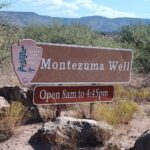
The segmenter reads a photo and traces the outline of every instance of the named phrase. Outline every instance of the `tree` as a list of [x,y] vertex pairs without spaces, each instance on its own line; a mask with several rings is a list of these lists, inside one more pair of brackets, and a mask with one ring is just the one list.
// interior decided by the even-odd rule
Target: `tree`
[[150,25],[138,24],[140,25],[136,25],[123,27],[119,35],[119,38],[121,42],[126,43],[131,46],[134,47],[135,50],[134,55],[134,68],[139,72],[149,73],[150,71]]
[[7,7],[12,3],[7,1],[2,1],[0,0],[0,9],[5,8],[3,7]]
[[131,26],[126,26],[122,27],[122,28],[119,34],[119,38],[121,42],[124,42],[128,44],[134,43],[133,30]]

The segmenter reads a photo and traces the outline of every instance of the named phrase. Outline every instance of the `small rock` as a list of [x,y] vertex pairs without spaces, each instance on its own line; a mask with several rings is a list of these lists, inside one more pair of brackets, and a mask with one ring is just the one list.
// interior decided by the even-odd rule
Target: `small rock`
[[0,110],[2,108],[6,108],[10,107],[10,105],[5,98],[0,96]]

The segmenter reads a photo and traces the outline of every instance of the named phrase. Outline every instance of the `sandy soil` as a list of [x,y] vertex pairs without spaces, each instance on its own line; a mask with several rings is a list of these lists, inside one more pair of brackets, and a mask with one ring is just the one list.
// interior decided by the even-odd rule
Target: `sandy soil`
[[2,143],[0,143],[0,150],[33,150],[32,146],[28,143],[28,142],[33,134],[37,132],[37,130],[41,128],[42,124],[31,124],[33,125],[29,125],[17,127],[15,131],[14,131],[15,133],[10,139]]

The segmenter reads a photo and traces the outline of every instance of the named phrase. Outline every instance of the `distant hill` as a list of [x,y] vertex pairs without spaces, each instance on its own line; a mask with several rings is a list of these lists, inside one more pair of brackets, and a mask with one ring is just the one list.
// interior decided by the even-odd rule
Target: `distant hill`
[[21,27],[30,25],[31,24],[39,24],[50,25],[54,23],[54,22],[58,22],[63,25],[68,25],[77,23],[80,24],[85,25],[89,27],[93,30],[103,32],[109,32],[107,33],[114,32],[118,32],[121,27],[127,25],[139,24],[140,23],[146,24],[150,24],[150,19],[131,18],[118,18],[112,19],[100,16],[90,16],[79,18],[64,18],[56,17],[42,16],[32,12],[16,12],[4,11],[0,11],[0,22],[6,22],[11,24],[15,24],[21,26]]

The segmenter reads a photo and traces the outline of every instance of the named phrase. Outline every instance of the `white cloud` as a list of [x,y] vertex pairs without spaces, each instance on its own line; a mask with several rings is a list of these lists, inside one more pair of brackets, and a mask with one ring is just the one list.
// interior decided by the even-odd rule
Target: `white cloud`
[[[107,17],[111,18],[122,17],[136,17],[136,15],[132,13],[124,12],[112,9],[112,8],[98,4],[92,0],[56,0],[21,0],[25,2],[31,3],[38,6],[43,6],[48,12],[50,16],[55,16],[72,17],[82,17],[80,13],[83,12],[88,12],[84,15],[88,16],[89,15],[98,15]],[[143,0],[146,1],[148,0]]]
[[[61,16],[68,17],[66,18],[70,17],[75,18],[81,17],[76,13],[73,12],[75,11],[69,10],[61,10],[57,11],[54,11],[50,13],[50,16],[58,16],[59,17],[61,13]],[[65,15],[68,14],[70,15]]]
[[129,13],[115,10],[111,8],[101,5],[97,4],[91,0],[77,0],[77,1],[76,3],[85,8],[90,10],[91,11],[90,15],[96,15],[105,16],[110,18],[123,17],[135,17],[136,15],[132,13]]
[[[110,18],[123,17],[136,17],[136,15],[132,13],[123,12],[111,9],[111,8],[100,5],[98,6],[97,7],[95,13],[95,15],[97,15],[101,14],[102,16],[106,16]],[[94,12],[93,13],[94,15]]]

